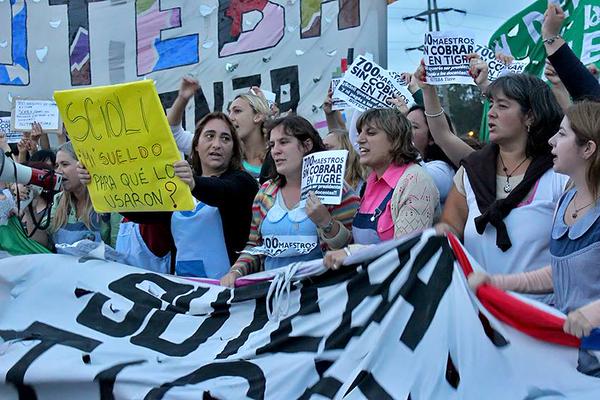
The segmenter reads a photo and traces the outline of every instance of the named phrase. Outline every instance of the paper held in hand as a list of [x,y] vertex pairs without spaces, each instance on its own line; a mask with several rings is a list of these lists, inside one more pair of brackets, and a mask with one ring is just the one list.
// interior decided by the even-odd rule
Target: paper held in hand
[[309,154],[303,158],[301,189],[301,202],[305,201],[309,191],[313,191],[323,204],[333,205],[337,205],[341,203],[348,150],[332,150]]
[[152,80],[145,80],[136,82],[91,88],[56,91],[54,95],[79,160],[88,170],[91,176],[91,182],[88,187],[94,209],[99,212],[150,211],[182,211],[195,209],[189,186],[176,176],[173,164],[181,158]]
[[332,109],[333,111],[344,110],[352,107],[347,103],[347,102],[339,98],[336,93],[337,89],[343,78],[339,77],[341,78],[332,78],[331,83],[331,87],[333,92],[332,101]]
[[474,37],[470,34],[459,32],[430,32],[425,34],[424,39],[423,57],[426,70],[426,82],[432,85],[459,84],[475,84],[472,77],[469,74],[469,61],[467,55],[475,52],[476,47]]
[[13,97],[12,111],[11,130],[19,132],[27,132],[31,131],[33,122],[36,122],[40,124],[45,133],[55,133],[62,130],[62,123],[59,111],[55,101],[51,100],[30,99]]
[[481,59],[487,63],[488,67],[488,80],[491,82],[504,75],[510,73],[522,73],[530,63],[529,57],[519,60],[514,60],[509,64],[504,64],[501,60],[497,59],[495,51],[483,45],[476,45],[475,53],[479,55]]
[[345,101],[353,107],[361,111],[365,111],[372,108],[390,108],[394,106],[386,101],[393,97],[400,97],[407,105],[414,101],[407,87],[399,84],[397,80],[391,77],[389,72],[372,61],[361,55],[357,57],[355,61],[346,72],[342,80],[334,92],[335,97]]
[[22,137],[22,133],[11,130],[11,117],[0,117],[0,134],[3,134],[7,143],[18,143]]

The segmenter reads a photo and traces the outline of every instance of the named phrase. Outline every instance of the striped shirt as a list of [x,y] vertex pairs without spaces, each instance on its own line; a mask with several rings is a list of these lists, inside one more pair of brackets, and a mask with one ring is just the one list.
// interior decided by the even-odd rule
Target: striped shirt
[[[262,185],[255,198],[252,208],[252,219],[249,237],[246,248],[250,248],[262,245],[262,239],[260,231],[260,225],[275,202],[278,190],[281,188],[279,179],[274,179],[266,182]],[[346,185],[342,195],[342,202],[338,205],[326,206],[332,217],[344,225],[347,230],[351,232],[352,222],[360,204],[360,200],[353,190]],[[232,268],[240,272],[243,276],[264,270],[263,261],[264,256],[257,256],[242,253]],[[319,240],[321,248],[324,252],[330,250],[334,250],[328,244],[331,240],[328,241],[324,239],[319,229]],[[344,243],[342,247],[351,242],[351,235],[349,235],[347,243]]]

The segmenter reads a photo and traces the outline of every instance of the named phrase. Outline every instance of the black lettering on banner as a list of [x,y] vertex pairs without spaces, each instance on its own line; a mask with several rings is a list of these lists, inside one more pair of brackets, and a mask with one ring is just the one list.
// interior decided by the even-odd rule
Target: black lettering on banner
[[[281,112],[296,111],[300,100],[300,91],[298,67],[297,65],[272,70],[270,73],[272,90],[276,95],[276,102],[278,105]],[[289,94],[289,101],[282,102],[281,95],[285,94],[283,87],[289,85]]]
[[225,362],[213,363],[202,366],[193,372],[178,379],[172,382],[166,383],[157,388],[152,389],[144,398],[144,400],[159,400],[163,398],[171,388],[197,384],[215,378],[221,378],[226,376],[235,377],[239,377],[246,380],[249,386],[245,396],[252,399],[264,399],[266,384],[266,380],[263,371],[255,364],[245,361],[234,361],[232,362]]
[[317,394],[325,397],[331,399],[333,399],[341,387],[343,383],[333,377],[324,377],[319,380],[316,384],[306,390],[299,398],[299,400],[307,400],[311,399],[313,394]]
[[[159,98],[164,111],[166,113],[168,109],[172,107],[173,104],[178,95],[178,90],[174,90],[176,91],[172,91],[161,93],[159,94]],[[184,113],[182,121],[182,126],[186,127],[186,124],[185,113]]]
[[7,371],[5,381],[13,384],[17,389],[20,400],[33,400],[37,398],[34,389],[30,386],[24,384],[24,377],[30,365],[38,358],[55,345],[62,345],[78,349],[87,353],[91,352],[102,343],[100,341],[54,327],[38,321],[35,321],[23,331],[5,330],[0,330],[0,337],[5,341],[18,339],[25,340],[39,340],[40,342],[34,346],[19,360]]
[[[413,351],[420,343],[431,323],[442,297],[452,281],[453,263],[453,254],[445,237],[434,236],[430,238],[416,257],[406,281],[400,290],[400,294],[408,303],[412,304],[414,308],[410,318],[401,336],[400,340]],[[423,283],[417,275],[441,247],[442,252],[427,284]]]
[[[88,4],[91,2],[105,1],[103,0],[49,0],[49,6],[62,5],[67,5],[68,32],[69,40],[69,49],[72,49],[76,39],[80,41],[84,40],[87,43],[78,43],[83,47],[89,47],[90,40],[89,35],[89,15]],[[92,56],[90,51],[89,58],[81,68],[71,68],[71,84],[74,86],[89,85],[92,83],[91,76],[91,66]],[[81,57],[81,55],[70,50],[70,65],[73,66],[79,62],[78,57]],[[80,34],[82,32],[87,32],[89,37],[82,39]]]
[[242,77],[232,79],[232,87],[234,91],[245,88],[250,88],[254,86],[261,86],[262,79],[260,74],[255,74],[257,75],[253,75]]
[[[341,323],[329,337],[326,342],[325,349],[342,349],[346,347],[352,337],[360,335],[368,326],[370,322],[381,322],[397,298],[389,299],[389,290],[391,284],[398,274],[408,262],[410,258],[409,250],[420,240],[419,236],[399,245],[396,250],[399,261],[397,266],[382,283],[374,285],[370,283],[368,272],[366,270],[358,274],[353,269],[351,273],[357,276],[351,278],[347,276],[344,278],[349,281],[346,289],[348,298],[345,309],[342,315]],[[369,321],[365,322],[362,327],[352,327],[352,315],[353,311],[366,297],[381,296],[381,302],[373,313]]]
[[246,343],[251,333],[259,331],[264,328],[268,321],[268,317],[266,311],[266,294],[269,287],[269,283],[259,283],[241,288],[234,290],[234,297],[231,301],[232,304],[240,303],[251,300],[255,300],[253,319],[241,332],[236,338],[229,340],[222,352],[216,356],[216,359],[224,359],[238,352],[241,347]]
[[390,400],[394,399],[377,381],[373,375],[369,372],[361,371],[353,382],[344,396],[345,398],[353,389],[358,388],[361,392],[367,399]]
[[309,286],[303,286],[300,290],[300,310],[293,315],[281,321],[279,327],[271,333],[269,343],[255,351],[257,355],[268,353],[286,353],[309,352],[316,352],[322,337],[318,336],[292,336],[292,322],[295,317],[299,316],[308,315],[321,312],[317,301],[318,297],[317,287],[314,284]]
[[[148,273],[136,273],[127,275],[109,284],[110,290],[132,301],[133,305],[121,323],[102,315],[102,306],[111,299],[107,296],[101,293],[94,294],[76,319],[78,323],[96,331],[115,337],[121,337],[130,336],[138,330],[149,313],[155,310],[160,310],[162,303],[161,299],[168,303],[172,303],[173,299],[192,290],[194,286],[174,282],[159,275]],[[166,292],[159,298],[143,290],[136,287],[136,285],[145,281],[153,282]]]
[[215,302],[211,303],[213,310],[210,316],[203,321],[195,332],[188,338],[180,343],[175,343],[159,337],[167,330],[170,323],[178,313],[185,313],[189,311],[189,305],[192,300],[203,296],[209,289],[199,287],[193,292],[177,300],[176,307],[168,306],[166,310],[157,310],[151,317],[142,332],[130,339],[131,343],[137,345],[154,350],[169,356],[175,356],[182,357],[188,355],[195,350],[218,331],[229,317],[229,310],[230,306],[227,302],[230,296],[230,290],[223,290],[218,296]]
[[138,360],[140,361],[135,361],[117,364],[99,373],[94,377],[94,381],[99,382],[100,400],[115,400],[113,392],[115,381],[118,374],[124,369],[129,366],[139,365],[145,363],[145,360]]

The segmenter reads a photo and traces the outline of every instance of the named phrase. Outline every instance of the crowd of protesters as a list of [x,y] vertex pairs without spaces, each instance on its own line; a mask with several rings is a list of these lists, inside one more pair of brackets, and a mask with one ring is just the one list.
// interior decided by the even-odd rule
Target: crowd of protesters
[[[560,7],[550,3],[541,28],[547,57],[546,81],[529,74],[506,74],[489,83],[487,64],[475,54],[470,56],[470,74],[489,103],[488,119],[489,143],[475,145],[456,135],[452,116],[444,111],[435,86],[427,85],[427,68],[421,63],[413,74],[403,73],[418,103],[409,107],[389,98],[390,108],[355,112],[346,120],[340,111],[331,110],[332,92],[327,93],[323,106],[329,130],[323,139],[308,119],[290,112],[285,116],[268,103],[259,87],[237,96],[228,106],[228,114],[214,111],[200,119],[193,133],[181,128],[186,105],[200,88],[200,82],[190,77],[183,77],[178,96],[166,115],[176,142],[185,159],[174,164],[175,175],[190,187],[196,205],[192,211],[160,212],[96,213],[87,188],[92,178],[64,134],[55,153],[38,123],[13,149],[0,136],[0,148],[16,162],[62,174],[62,191],[54,194],[32,185],[3,184],[0,193],[0,250],[11,255],[52,252],[59,246],[84,240],[103,242],[125,255],[123,262],[162,273],[218,279],[223,286],[234,287],[237,279],[256,272],[283,267],[294,262],[321,259],[327,268],[339,269],[345,258],[362,247],[397,238],[434,227],[438,234],[455,234],[485,271],[472,274],[468,280],[474,289],[483,283],[531,294],[569,315],[564,330],[581,338],[600,325],[600,87],[599,79],[582,64],[559,34],[565,16]],[[311,153],[342,148],[348,151],[344,188],[340,205],[324,205],[312,191],[304,203],[301,199],[302,158]],[[267,244],[274,240],[298,244],[274,253]]]

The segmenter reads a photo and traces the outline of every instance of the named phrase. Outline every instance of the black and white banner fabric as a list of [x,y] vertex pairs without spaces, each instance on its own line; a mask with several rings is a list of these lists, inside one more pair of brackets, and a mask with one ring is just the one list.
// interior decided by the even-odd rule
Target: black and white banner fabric
[[307,278],[294,279],[291,270],[298,270],[298,264],[278,275],[273,284],[265,282],[232,290],[200,282],[151,273],[117,263],[58,255],[34,255],[0,259],[0,399],[9,399],[287,399],[526,399],[541,398],[600,399],[600,364],[597,353],[536,340],[501,322],[481,306],[470,291],[446,238],[425,233],[418,237],[386,244],[354,258],[355,264]]

